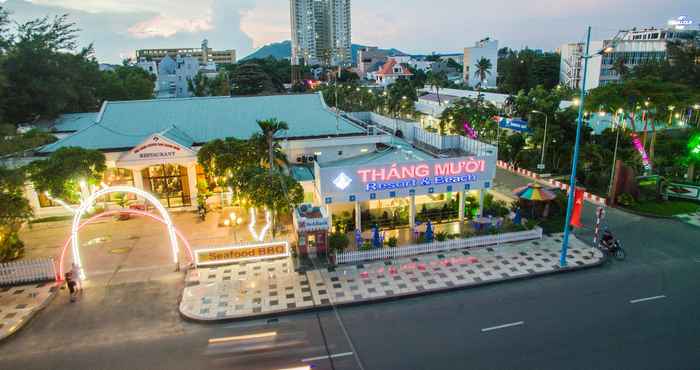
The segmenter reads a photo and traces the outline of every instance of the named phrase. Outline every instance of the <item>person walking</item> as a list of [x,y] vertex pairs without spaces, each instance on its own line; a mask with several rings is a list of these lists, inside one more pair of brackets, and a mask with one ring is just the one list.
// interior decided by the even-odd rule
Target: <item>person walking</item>
[[75,302],[76,298],[76,283],[73,279],[73,273],[69,271],[65,273],[65,280],[69,290],[70,296],[70,300],[71,302]]
[[83,293],[82,292],[82,282],[80,276],[81,276],[80,272],[80,268],[74,263],[72,263],[71,273],[76,286],[76,291]]

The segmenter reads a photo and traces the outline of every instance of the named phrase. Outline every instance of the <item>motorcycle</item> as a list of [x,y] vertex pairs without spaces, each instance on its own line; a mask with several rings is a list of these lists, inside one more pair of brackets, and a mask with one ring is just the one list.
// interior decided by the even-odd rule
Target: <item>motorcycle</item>
[[606,243],[605,241],[601,240],[599,248],[601,251],[609,256],[614,256],[618,260],[624,260],[626,257],[626,251],[622,248],[621,243],[617,238],[614,241]]

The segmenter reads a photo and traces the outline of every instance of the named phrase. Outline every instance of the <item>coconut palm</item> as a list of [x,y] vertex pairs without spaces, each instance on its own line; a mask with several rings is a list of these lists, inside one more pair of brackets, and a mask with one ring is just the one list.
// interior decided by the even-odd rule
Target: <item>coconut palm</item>
[[439,106],[441,103],[439,92],[439,89],[445,85],[446,85],[447,79],[444,72],[440,72],[436,73],[430,72],[427,77],[427,82],[431,88],[435,90]]
[[620,77],[620,79],[624,79],[627,74],[629,73],[629,69],[626,64],[624,58],[617,58],[613,63],[612,68]]
[[474,77],[479,79],[477,86],[477,91],[479,91],[483,83],[487,76],[491,75],[492,64],[490,60],[482,57],[483,58],[479,59],[475,65],[475,70]]
[[274,169],[274,149],[273,145],[274,139],[274,135],[278,132],[284,130],[288,130],[288,125],[285,121],[280,121],[276,118],[271,118],[264,120],[258,120],[256,121],[262,131],[268,146],[268,156],[269,172],[272,176]]

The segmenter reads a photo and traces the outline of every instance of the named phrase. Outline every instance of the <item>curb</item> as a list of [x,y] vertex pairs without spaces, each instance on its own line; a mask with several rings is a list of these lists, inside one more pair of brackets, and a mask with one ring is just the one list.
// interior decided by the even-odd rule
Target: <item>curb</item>
[[0,343],[13,335],[19,331],[31,321],[37,313],[41,311],[49,305],[55,298],[60,290],[60,284],[55,283],[53,287],[56,288],[50,296],[40,305],[35,308],[23,319],[19,322],[5,334],[0,335]]
[[178,310],[181,316],[187,321],[206,324],[210,323],[233,322],[263,319],[287,315],[297,314],[303,312],[314,312],[331,310],[335,307],[349,307],[367,304],[403,300],[423,296],[473,288],[507,282],[531,279],[544,276],[587,269],[601,266],[607,261],[607,257],[604,253],[603,256],[598,262],[587,265],[570,266],[553,270],[495,280],[441,288],[414,293],[403,293],[385,297],[333,304],[329,304],[315,305],[311,307],[290,309],[243,317],[227,318],[204,319],[188,316],[180,310],[180,306],[178,303]]
[[677,219],[676,215],[670,216],[659,215],[651,214],[643,212],[636,211],[628,208],[627,207],[617,206],[618,207],[614,207],[614,208],[622,211],[628,213],[639,216],[658,219]]

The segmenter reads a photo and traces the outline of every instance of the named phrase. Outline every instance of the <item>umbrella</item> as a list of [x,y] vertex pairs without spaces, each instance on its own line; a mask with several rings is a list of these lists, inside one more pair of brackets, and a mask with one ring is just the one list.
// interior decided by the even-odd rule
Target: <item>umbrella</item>
[[432,225],[430,221],[428,221],[426,226],[425,237],[426,242],[432,242],[433,240],[434,235],[433,234]]
[[555,199],[556,195],[551,191],[542,187],[540,184],[533,183],[529,183],[528,185],[513,190],[513,194],[521,198],[526,200],[537,201],[547,201]]
[[379,230],[377,226],[375,224],[372,229],[373,231],[372,242],[375,248],[381,248],[382,244],[380,239]]
[[359,229],[356,229],[355,232],[355,239],[358,247],[362,246],[363,242],[363,240],[361,232]]

